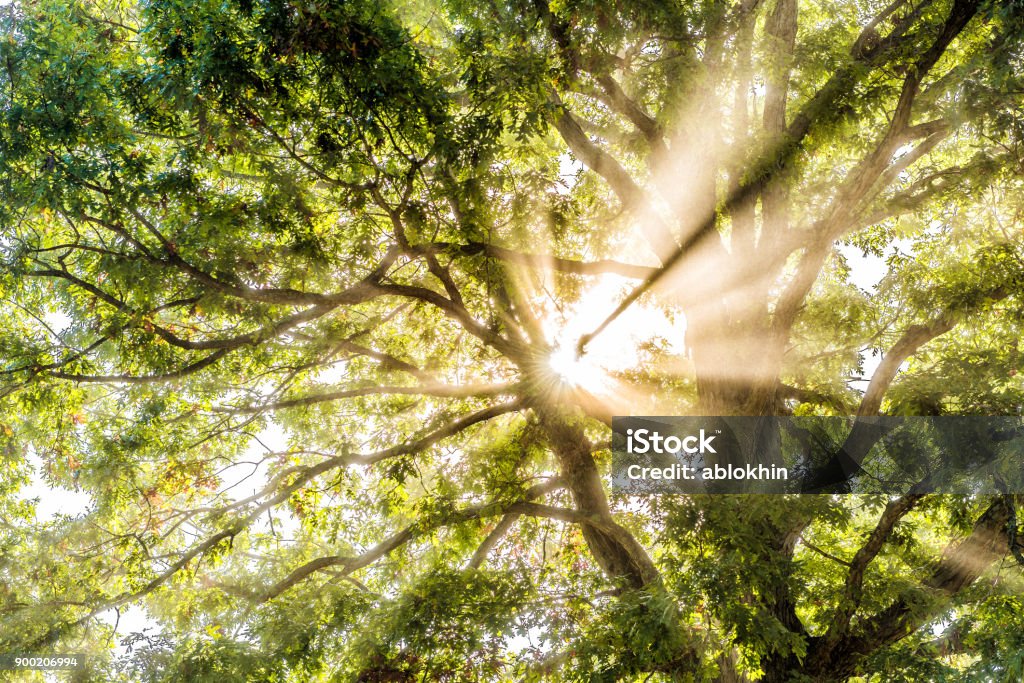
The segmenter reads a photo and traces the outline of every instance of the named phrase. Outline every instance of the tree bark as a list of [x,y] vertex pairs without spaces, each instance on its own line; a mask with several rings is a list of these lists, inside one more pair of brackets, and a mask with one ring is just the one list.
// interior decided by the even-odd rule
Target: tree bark
[[579,512],[594,520],[595,524],[582,524],[582,533],[594,558],[603,571],[614,580],[625,580],[632,588],[640,588],[658,579],[659,574],[647,552],[629,531],[617,524],[612,517],[599,472],[591,452],[593,447],[580,427],[572,422],[569,416],[541,414],[540,418],[548,437],[549,444],[559,463],[561,474]]

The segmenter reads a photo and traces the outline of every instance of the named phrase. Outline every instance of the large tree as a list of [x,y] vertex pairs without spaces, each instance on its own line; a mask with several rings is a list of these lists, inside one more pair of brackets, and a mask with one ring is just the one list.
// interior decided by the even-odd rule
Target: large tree
[[[1016,414],[1023,400],[1018,340],[1024,326],[1021,149],[1024,144],[1024,7],[1017,0],[763,0],[719,1],[373,0],[18,0],[0,8],[0,375],[3,458],[0,545],[0,652],[90,652],[87,680],[705,680],[821,681],[1020,680],[1024,619],[1015,496],[614,496],[605,482],[611,414],[821,415]],[[39,521],[20,493],[34,473],[53,491],[76,490],[91,497],[87,512]],[[118,662],[111,655],[114,614],[141,604],[154,624]],[[883,266],[870,292],[851,280],[868,262]]]

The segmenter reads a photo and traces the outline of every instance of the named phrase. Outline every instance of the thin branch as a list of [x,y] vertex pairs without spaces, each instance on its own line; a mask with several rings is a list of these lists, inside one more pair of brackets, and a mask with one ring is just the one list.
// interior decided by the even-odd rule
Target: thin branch
[[439,293],[423,287],[399,284],[379,284],[373,286],[374,291],[383,294],[393,295],[421,300],[438,308],[449,317],[455,320],[468,332],[511,359],[524,359],[527,350],[504,338],[495,331],[483,325],[473,318],[467,310]]
[[442,520],[425,525],[419,522],[409,525],[357,556],[326,556],[315,559],[300,566],[269,588],[259,594],[261,602],[273,599],[296,585],[315,572],[334,567],[341,567],[341,574],[350,574],[375,562],[416,538],[448,526],[503,513],[522,514],[536,514],[561,519],[574,518],[575,511],[533,504],[529,501],[562,486],[561,480],[553,479],[548,482],[534,487],[526,493],[523,500],[509,504],[492,503],[465,508],[449,514]]
[[252,414],[261,412],[307,406],[350,398],[380,395],[408,395],[431,396],[449,398],[460,398],[483,397],[514,393],[519,385],[508,383],[497,384],[457,385],[434,384],[414,386],[371,386],[341,390],[279,401],[262,405],[238,407],[218,406],[211,410],[216,413],[235,414]]
[[897,523],[925,496],[921,493],[909,493],[887,504],[879,520],[866,541],[850,562],[843,592],[839,598],[829,628],[824,637],[825,642],[835,644],[845,635],[853,616],[861,602],[865,572],[868,566],[875,558],[891,535]]
[[52,370],[44,373],[55,378],[77,382],[90,383],[150,384],[175,380],[195,373],[212,365],[229,353],[229,349],[219,349],[199,360],[171,372],[151,375],[131,375],[127,374],[111,375],[97,375],[70,373],[58,370]]
[[801,543],[814,552],[826,558],[844,566],[849,567],[851,566],[851,562],[838,557],[824,550],[815,544],[806,539],[804,536],[800,536]]
[[511,529],[521,516],[521,513],[506,513],[491,532],[484,539],[477,548],[467,565],[467,568],[474,569],[481,567],[490,553],[501,538]]

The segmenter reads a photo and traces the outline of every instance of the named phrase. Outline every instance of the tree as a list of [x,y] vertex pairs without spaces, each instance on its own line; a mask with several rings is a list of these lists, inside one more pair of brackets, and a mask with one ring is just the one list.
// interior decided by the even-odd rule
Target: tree
[[[1021,572],[1015,497],[702,496],[625,499],[607,491],[608,423],[611,414],[1015,414],[1024,399],[1018,370],[1024,276],[1020,226],[1024,5],[956,0],[780,0],[696,3],[519,1],[418,3],[155,0],[151,2],[22,0],[3,8],[0,135],[4,480],[0,651],[93,653],[82,680],[850,680],[1016,680],[1021,670]],[[89,513],[40,522],[17,493],[35,468],[54,491],[75,489],[91,496]],[[112,660],[110,614],[141,603],[160,629],[133,636],[131,657]],[[885,264],[885,274],[870,293],[850,280],[856,252]],[[863,391],[850,381],[881,357]]]

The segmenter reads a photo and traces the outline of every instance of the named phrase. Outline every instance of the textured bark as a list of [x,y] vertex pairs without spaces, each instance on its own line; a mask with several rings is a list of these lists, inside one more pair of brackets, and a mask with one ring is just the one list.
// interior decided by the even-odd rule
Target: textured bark
[[944,314],[928,325],[912,325],[884,356],[873,374],[861,403],[856,413],[859,416],[869,416],[878,414],[884,396],[896,375],[901,364],[926,343],[952,329],[954,325],[954,318],[948,314]]
[[639,588],[658,579],[658,572],[643,546],[628,531],[613,520],[601,478],[591,452],[592,446],[580,427],[574,424],[567,418],[559,416],[542,416],[542,422],[548,435],[551,448],[558,460],[562,478],[570,491],[577,509],[581,514],[593,520],[593,524],[582,523],[582,532],[593,557],[604,572],[613,579],[623,579],[633,588]]
[[749,378],[745,376],[750,360],[748,345],[731,321],[724,301],[719,301],[717,305],[704,307],[701,312],[688,315],[687,343],[691,350],[695,366],[698,395],[698,413],[706,415],[744,415],[744,402],[749,393]]
[[[775,532],[777,558],[773,560],[787,569],[785,579],[775,583],[774,590],[767,597],[768,607],[771,612],[787,630],[806,636],[806,628],[796,612],[796,602],[792,594],[788,580],[794,567],[792,561],[797,543],[807,524],[807,520],[802,520],[788,530]],[[785,656],[770,657],[763,663],[764,673],[761,683],[783,683],[791,678],[791,671],[799,666],[799,661],[793,653]]]
[[[777,0],[764,29],[767,33],[769,61],[763,115],[764,130],[776,142],[786,129],[786,107],[797,27],[798,10],[796,0]],[[765,187],[762,196],[762,239],[771,240],[788,226],[788,195],[785,178],[777,177]]]

